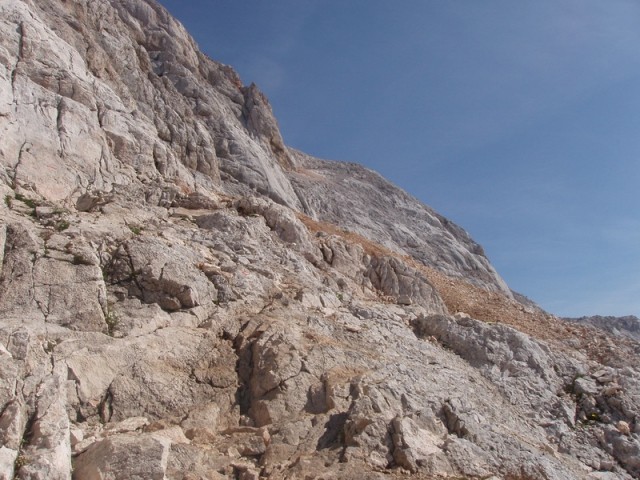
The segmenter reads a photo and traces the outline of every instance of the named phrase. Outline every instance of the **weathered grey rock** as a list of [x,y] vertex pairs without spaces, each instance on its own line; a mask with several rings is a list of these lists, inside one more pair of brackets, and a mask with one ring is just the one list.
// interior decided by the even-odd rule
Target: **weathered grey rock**
[[[637,344],[577,325],[562,324],[509,291],[477,245],[464,231],[364,168],[314,159],[286,148],[266,98],[255,86],[244,87],[232,69],[206,58],[177,22],[154,0],[77,0],[73,2],[7,0],[0,2],[0,193],[0,214],[0,478],[70,478],[73,452],[75,479],[157,478],[183,480],[222,478],[270,478],[381,479],[412,472],[416,477],[561,479],[612,478],[626,480],[638,475],[640,376]],[[471,315],[448,316],[444,295],[464,295]]]
[[17,473],[19,479],[40,480],[50,479],[55,480],[71,480],[71,451],[69,431],[69,421],[66,409],[65,400],[66,396],[64,383],[54,376],[50,376],[44,380],[37,393],[37,401],[35,417],[32,421],[29,444],[22,447],[20,454],[24,459]]
[[107,318],[111,334],[115,336],[139,336],[147,334],[176,323],[172,321],[172,317],[157,304],[148,304],[142,303],[138,298],[128,298],[119,302],[113,303],[108,311]]
[[117,375],[126,368],[131,360],[130,356],[118,351],[120,349],[107,347],[98,349],[86,347],[75,351],[62,361],[68,370],[68,377],[75,382],[78,405],[87,405],[95,411],[104,399],[107,390]]
[[2,273],[2,269],[4,262],[4,257],[6,238],[6,232],[7,226],[4,224],[0,224],[0,276]]
[[110,202],[111,198],[103,192],[97,191],[89,191],[91,192],[86,192],[79,196],[76,202],[76,209],[81,212],[88,212],[92,211],[98,207],[106,204]]
[[225,439],[235,446],[241,456],[246,457],[258,457],[265,453],[268,444],[270,440],[270,436],[266,428],[242,427],[232,427],[221,432]]
[[387,418],[395,412],[386,406],[383,398],[377,390],[373,389],[367,395],[355,400],[348,413],[348,419],[344,427],[345,444],[344,459],[349,462],[360,460],[378,468],[383,468],[390,464],[393,459],[393,445],[390,428],[391,419]]
[[[78,189],[94,188],[109,192],[112,183],[129,183],[137,181],[136,177],[157,178],[161,175],[176,179],[189,189],[197,182],[208,186],[219,181],[219,155],[229,166],[228,171],[282,202],[297,205],[297,198],[282,171],[288,157],[266,99],[254,87],[242,89],[236,74],[229,68],[214,62],[199,53],[183,28],[158,5],[140,1],[107,4],[95,9],[83,1],[75,6],[40,4],[30,8],[18,0],[4,3],[2,28],[5,48],[2,57],[2,117],[10,142],[5,143],[3,162],[10,170],[9,176],[15,184],[29,183],[47,197],[55,200],[74,196]],[[110,25],[111,32],[107,37],[99,34],[104,23]],[[80,209],[96,207],[96,203],[82,199]],[[194,180],[190,170],[203,175]],[[109,58],[119,58],[120,62],[110,62]],[[16,109],[7,108],[15,101]],[[241,169],[230,168],[241,163]],[[28,107],[36,104],[39,110]]]
[[129,293],[139,297],[146,303],[156,303],[165,310],[171,311],[211,304],[217,299],[215,287],[197,267],[198,259],[194,252],[176,245],[170,247],[157,239],[145,236],[141,236],[124,243],[116,253],[109,269],[110,280],[115,283],[129,282]]
[[489,289],[497,290],[510,297],[511,293],[506,284],[488,261],[481,247],[461,228],[395,186],[376,173],[357,164],[319,160],[296,150],[288,149],[298,168],[287,172],[301,199],[304,212],[319,220],[335,224],[364,236],[401,254],[407,254],[452,276],[460,276]]
[[14,476],[15,470],[14,466],[18,456],[18,451],[13,449],[8,448],[4,446],[0,446],[0,480],[13,480]]
[[192,210],[202,209],[211,210],[216,209],[220,207],[218,200],[202,193],[196,192],[185,194],[179,192],[172,200],[171,206],[176,207],[184,208]]
[[372,286],[386,295],[394,298],[397,303],[405,305],[418,304],[433,312],[444,312],[446,309],[442,301],[429,281],[424,275],[393,257],[372,257],[368,263],[365,274],[371,282]]
[[261,199],[256,197],[243,197],[237,204],[236,208],[241,214],[248,215],[256,214],[264,217],[267,224],[284,242],[298,244],[305,246],[310,245],[310,240],[308,232],[306,228],[296,216],[294,211],[276,204],[265,199]]
[[92,445],[88,450],[77,457],[74,464],[73,478],[85,480],[118,480],[122,479],[143,480],[164,480],[166,471],[171,442],[165,439],[160,439],[150,434],[136,436],[127,434],[122,434],[109,437]]
[[450,317],[442,315],[432,315],[418,318],[414,321],[414,327],[418,336],[423,337],[431,336],[458,354],[474,367],[479,369],[497,385],[501,386],[504,392],[514,404],[525,405],[538,409],[543,405],[553,405],[557,400],[557,393],[567,388],[580,371],[579,366],[569,358],[556,354],[552,354],[548,347],[513,329],[503,325],[491,326],[479,321],[466,317]]
[[640,475],[640,441],[636,438],[630,438],[613,428],[606,428],[604,436],[607,447],[611,449],[611,453],[625,468],[630,474],[636,478]]
[[392,424],[393,429],[394,459],[397,464],[413,472],[417,472],[420,467],[427,467],[433,474],[444,475],[452,472],[442,448],[444,439],[447,433],[440,421],[428,416],[424,418],[418,416],[415,420],[410,417],[396,417]]
[[67,326],[74,329],[100,331],[106,328],[104,313],[106,306],[106,291],[101,269],[96,265],[79,263],[71,252],[61,252],[56,249],[56,241],[69,242],[70,238],[62,239],[50,234],[46,236],[47,240],[40,238],[25,224],[16,223],[9,226],[7,239],[8,251],[5,260],[5,267],[11,270],[11,275],[3,275],[0,281],[0,312],[7,316],[27,317],[27,319]]
[[303,372],[303,360],[297,347],[301,338],[301,332],[297,329],[293,329],[282,324],[275,323],[265,327],[266,329],[251,346],[251,375],[248,380],[251,403],[249,412],[256,426],[262,426],[279,421],[287,416],[297,414],[303,410],[307,402],[306,397],[299,396],[300,390],[306,391],[311,382],[310,376],[307,372]]
[[21,448],[26,425],[28,420],[26,407],[18,396],[9,403],[3,406],[3,410],[0,416],[0,442],[3,446],[16,452]]
[[215,439],[220,421],[220,407],[213,402],[209,402],[204,404],[195,406],[190,410],[187,417],[181,422],[181,426],[187,436],[190,440],[202,443],[210,443]]
[[[194,407],[208,401],[215,401],[229,421],[233,421],[232,411],[236,387],[235,358],[226,343],[216,341],[215,336],[195,329],[166,328],[146,337],[137,337],[118,355],[127,362],[126,368],[119,370],[109,385],[106,394],[109,404],[109,416],[106,420],[121,421],[132,416],[145,416],[155,419],[176,415],[183,417]],[[172,385],[168,390],[165,385]]]

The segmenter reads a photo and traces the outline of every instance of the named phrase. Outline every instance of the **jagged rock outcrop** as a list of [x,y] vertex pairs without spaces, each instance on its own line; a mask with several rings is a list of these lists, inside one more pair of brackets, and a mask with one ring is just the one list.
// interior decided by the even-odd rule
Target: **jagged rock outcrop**
[[596,316],[573,318],[564,318],[565,321],[576,322],[585,325],[590,325],[594,327],[608,332],[618,336],[625,336],[640,341],[640,319],[632,315],[620,317],[608,316]]
[[254,86],[244,87],[233,70],[202,55],[184,29],[154,0],[0,0],[0,305],[0,479],[258,479],[382,479],[386,478],[623,479],[640,477],[640,344],[560,320],[515,299],[467,233],[371,172],[355,165],[320,161],[286,147],[265,96]]
[[0,126],[2,133],[5,183],[28,186],[51,200],[69,200],[90,189],[111,191],[113,184],[168,181],[180,189],[210,189],[220,182],[220,171],[248,186],[291,206],[298,206],[298,200],[281,170],[291,164],[266,99],[254,86],[244,88],[233,70],[210,60],[199,51],[184,29],[156,2],[143,0],[122,2],[77,1],[69,2],[28,2],[13,0],[2,3],[2,49],[0,53]]
[[297,169],[287,172],[302,201],[304,212],[321,220],[336,224],[360,234],[399,253],[404,254],[453,276],[460,276],[480,286],[511,296],[510,290],[485,257],[483,249],[461,228],[412,197],[379,175],[357,164],[320,160],[294,150],[291,155],[295,158]]

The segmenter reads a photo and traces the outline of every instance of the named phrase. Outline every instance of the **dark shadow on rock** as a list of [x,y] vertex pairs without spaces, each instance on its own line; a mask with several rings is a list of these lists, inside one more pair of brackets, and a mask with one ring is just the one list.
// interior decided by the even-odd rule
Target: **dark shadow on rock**
[[329,449],[335,449],[343,446],[344,433],[344,426],[348,417],[348,413],[344,412],[342,413],[334,414],[329,417],[329,419],[325,425],[325,433],[320,437],[316,446],[316,450]]

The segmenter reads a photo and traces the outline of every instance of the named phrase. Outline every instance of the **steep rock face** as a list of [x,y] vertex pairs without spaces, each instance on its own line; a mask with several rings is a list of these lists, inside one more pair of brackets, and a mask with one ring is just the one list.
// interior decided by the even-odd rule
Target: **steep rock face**
[[449,275],[462,277],[488,289],[499,291],[511,297],[508,287],[488,261],[480,245],[473,241],[465,231],[375,173],[357,164],[319,160],[297,151],[291,151],[298,168],[288,173],[301,199],[305,213],[321,220],[340,225],[363,235],[397,252],[408,255]]
[[[354,479],[414,478],[626,479],[640,476],[640,375],[638,343],[573,325],[516,302],[467,233],[364,168],[312,159],[285,147],[266,99],[255,86],[243,87],[232,70],[201,55],[184,29],[153,0],[0,0],[0,166],[0,465],[0,479],[150,478],[183,480],[219,478]],[[472,306],[475,319],[457,310]]]
[[[115,185],[137,183],[157,186],[163,193],[159,201],[172,201],[176,194],[224,188],[235,194],[254,190],[288,206],[304,210],[312,216],[361,232],[384,244],[452,274],[473,278],[479,284],[508,294],[509,290],[484,256],[481,248],[461,229],[368,170],[353,165],[319,161],[286,148],[268,102],[255,85],[244,87],[233,70],[202,55],[182,26],[155,2],[138,1],[116,2],[79,1],[56,3],[13,0],[3,2],[3,44],[0,53],[0,130],[6,140],[0,152],[5,183],[36,192],[51,200],[72,202],[88,190],[111,191]],[[294,172],[316,171],[312,178]],[[230,181],[220,186],[220,175]]]
[[198,51],[185,30],[156,3],[143,1],[111,2],[94,1],[32,2],[9,0],[2,2],[2,47],[0,51],[0,127],[4,140],[0,160],[5,168],[5,181],[13,185],[27,187],[52,200],[74,199],[89,188],[111,191],[113,184],[168,181],[180,190],[211,189],[218,183],[221,170],[245,184],[286,204],[297,206],[298,202],[281,169],[290,164],[269,105],[255,87],[245,88],[231,69],[212,61]]

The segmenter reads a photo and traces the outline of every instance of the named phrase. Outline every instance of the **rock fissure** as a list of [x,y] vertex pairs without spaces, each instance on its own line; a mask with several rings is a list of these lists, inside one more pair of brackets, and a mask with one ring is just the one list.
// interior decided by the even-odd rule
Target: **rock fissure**
[[287,390],[287,382],[294,379],[304,372],[302,367],[298,372],[290,376],[279,381],[278,385],[268,390],[264,391],[261,395],[261,397],[269,397],[272,393],[276,392],[282,392]]
[[24,57],[24,43],[25,33],[24,22],[19,22],[17,30],[18,36],[18,48],[16,61],[13,67],[11,74],[11,84],[14,100],[16,103],[15,86],[16,80],[18,73],[18,67],[20,63]]
[[129,249],[126,244],[122,246],[127,257],[131,275],[128,279],[133,280],[141,296],[144,290],[138,279],[137,271],[134,264],[133,258]]
[[59,144],[58,153],[59,157],[62,158],[65,156],[64,136],[65,134],[63,121],[64,99],[61,95],[57,100],[56,105],[56,129],[58,137],[58,146]]
[[46,288],[46,304],[36,299],[36,302],[42,313],[43,314],[45,323],[47,322],[50,314],[50,307],[52,298],[51,287]]
[[112,406],[113,396],[111,392],[111,387],[110,385],[103,398],[97,407],[100,419],[103,424],[107,424],[111,419],[113,415],[113,410]]
[[12,188],[16,188],[18,185],[17,181],[18,175],[18,170],[23,162],[23,156],[25,151],[28,152],[31,147],[31,144],[25,140],[22,144],[19,149],[16,163],[13,167],[13,171],[11,180],[12,182]]

